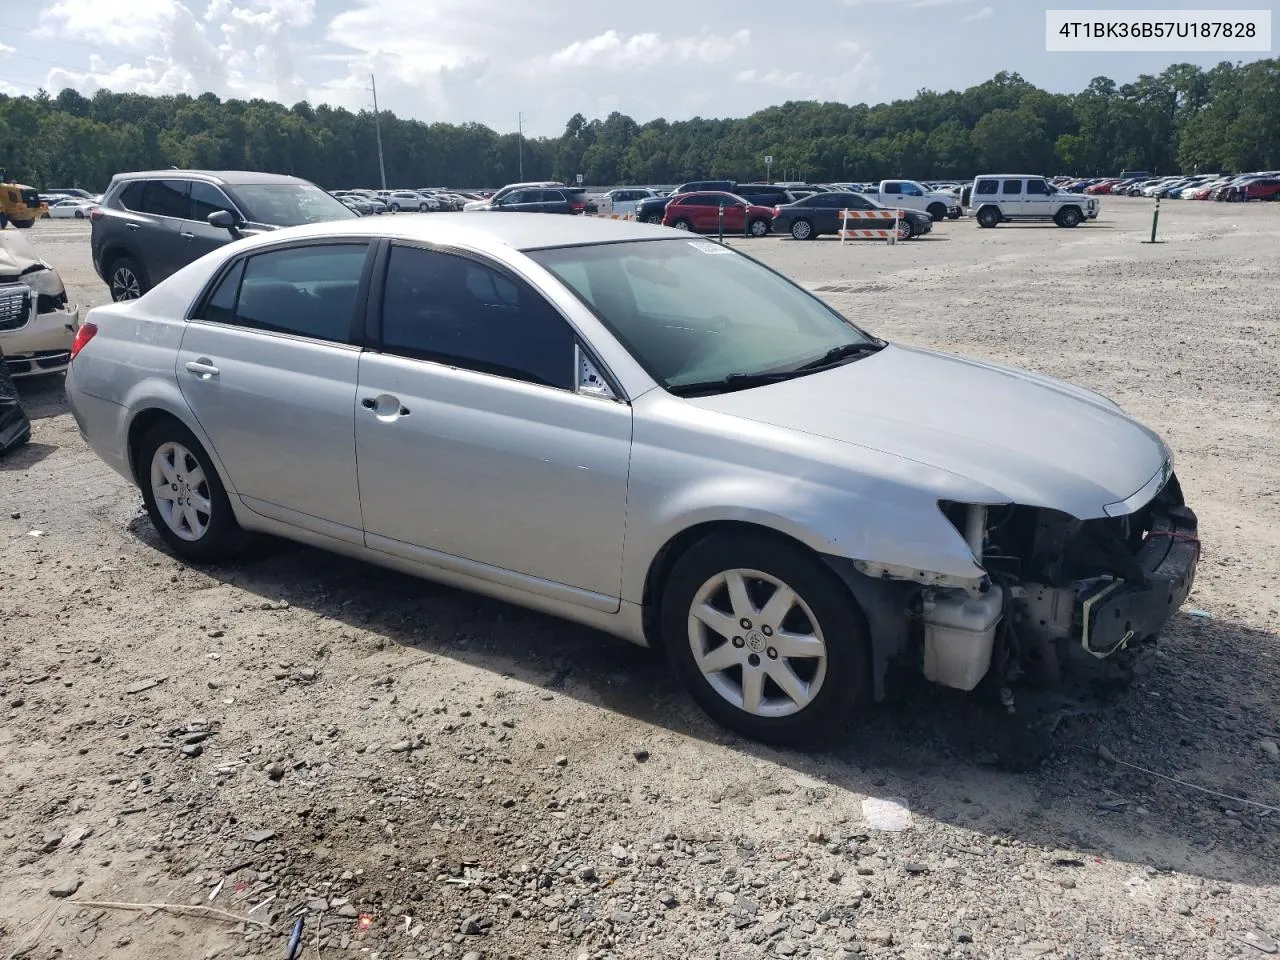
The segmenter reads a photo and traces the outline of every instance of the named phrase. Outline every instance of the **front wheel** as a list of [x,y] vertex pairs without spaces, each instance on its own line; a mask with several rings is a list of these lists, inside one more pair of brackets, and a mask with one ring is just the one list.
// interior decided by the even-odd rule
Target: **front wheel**
[[941,203],[935,203],[928,206],[927,211],[935,222],[943,220],[947,214],[947,210],[945,205]]
[[661,600],[662,634],[668,658],[696,701],[718,722],[751,738],[774,744],[805,748],[819,747],[844,731],[857,710],[869,701],[868,643],[862,619],[849,592],[829,568],[798,545],[756,534],[715,535],[695,545],[678,561],[665,586]]
[[897,238],[900,240],[911,240],[915,235],[915,228],[911,221],[907,217],[898,221],[898,234]]
[[790,230],[791,236],[796,240],[810,240],[814,238],[815,234],[811,222],[805,219],[797,219],[792,224]]
[[961,210],[957,208],[952,210],[948,214],[948,218],[953,220],[961,218]]
[[1056,221],[1059,227],[1070,228],[1077,226],[1080,223],[1082,218],[1079,210],[1074,207],[1065,207],[1057,214]]
[[138,446],[136,471],[149,517],[155,529],[173,552],[186,562],[209,563],[229,558],[244,546],[245,537],[232,512],[226,492],[209,457],[193,434],[176,420],[166,420],[149,429]]
[[77,209],[74,213],[74,217],[77,219],[84,219],[86,214],[81,210]]
[[684,231],[689,231],[693,228],[691,222],[686,219],[683,218],[675,220],[671,225],[676,229]]
[[34,226],[35,222],[34,218],[30,219],[21,220],[15,219],[11,221],[16,228],[23,229],[28,229]]
[[429,211],[429,205],[425,203],[421,203],[418,208],[419,212],[423,212],[424,213]]
[[770,230],[770,224],[767,220],[757,219],[751,221],[749,225],[749,232],[752,237],[761,238],[767,235]]

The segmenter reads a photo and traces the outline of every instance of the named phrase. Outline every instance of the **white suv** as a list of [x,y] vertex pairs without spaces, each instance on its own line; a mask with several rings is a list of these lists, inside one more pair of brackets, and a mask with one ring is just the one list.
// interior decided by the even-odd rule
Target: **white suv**
[[981,227],[991,228],[1003,221],[1036,220],[1051,220],[1061,227],[1074,227],[1084,220],[1097,218],[1099,203],[1096,197],[1061,191],[1042,176],[1013,174],[980,175],[974,181],[970,201],[972,212]]

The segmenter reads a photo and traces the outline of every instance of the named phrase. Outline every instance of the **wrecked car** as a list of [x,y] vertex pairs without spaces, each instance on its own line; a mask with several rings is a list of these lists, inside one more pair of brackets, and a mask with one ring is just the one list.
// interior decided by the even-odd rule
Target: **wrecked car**
[[4,354],[9,373],[15,378],[60,372],[66,368],[80,318],[79,306],[69,301],[64,284],[56,270],[39,256],[34,246],[21,234],[7,231],[0,234],[0,349]]
[[153,525],[173,553],[195,564],[231,558],[254,530],[276,534],[555,614],[664,651],[695,700],[724,725],[765,741],[811,746],[844,729],[858,707],[883,696],[891,666],[905,666],[948,688],[1008,690],[1026,678],[1051,683],[1074,657],[1101,661],[1153,639],[1190,591],[1199,554],[1195,514],[1185,505],[1170,451],[1157,435],[1097,393],[1032,373],[884,341],[759,261],[712,241],[648,224],[516,214],[494,219],[447,215],[297,227],[232,243],[185,268],[138,300],[94,308],[78,336],[66,386],[80,431],[100,457],[140,488]]

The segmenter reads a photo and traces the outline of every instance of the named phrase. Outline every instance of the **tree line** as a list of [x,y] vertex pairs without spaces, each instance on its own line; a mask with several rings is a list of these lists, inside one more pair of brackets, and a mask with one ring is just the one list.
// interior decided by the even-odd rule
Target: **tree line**
[[[765,155],[772,155],[774,173],[786,170],[808,181],[862,181],[893,177],[959,178],[996,170],[1103,175],[1136,168],[1163,173],[1280,169],[1280,58],[1242,64],[1222,63],[1208,70],[1184,63],[1122,85],[1100,76],[1077,94],[1052,94],[1007,71],[963,91],[921,91],[912,98],[877,105],[788,101],[741,118],[638,122],[618,112],[594,121],[575,113],[559,137],[522,138],[475,123],[428,123],[379,114],[388,186],[493,186],[523,178],[571,181],[580,173],[587,184],[672,184],[694,178],[762,179]],[[248,169],[297,175],[330,189],[379,185],[374,114],[300,102],[291,107],[263,100],[222,100],[214,94],[158,96],[99,91],[91,99],[67,88],[56,94],[0,98],[0,163],[13,179],[40,187],[78,186],[100,192],[116,172],[160,168]]]

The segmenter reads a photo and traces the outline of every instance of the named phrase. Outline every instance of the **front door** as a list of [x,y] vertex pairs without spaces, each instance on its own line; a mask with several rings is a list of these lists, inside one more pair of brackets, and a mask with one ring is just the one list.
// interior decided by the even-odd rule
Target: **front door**
[[188,210],[186,218],[178,226],[182,256],[189,263],[235,239],[227,229],[213,226],[206,218],[215,212],[224,211],[231,213],[238,223],[245,219],[223,191],[215,185],[202,181],[191,181],[188,197]]
[[1024,216],[1043,218],[1050,218],[1053,211],[1054,199],[1050,193],[1050,188],[1042,178],[1028,178],[1025,182],[1025,191],[1020,199]]
[[244,504],[261,515],[359,544],[362,537],[354,442],[356,389],[360,352],[352,337],[363,314],[364,276],[368,247],[366,242],[328,241],[267,250],[238,261],[222,278],[216,290],[185,329],[175,371],[184,396]]
[[618,608],[631,436],[630,406],[577,393],[576,335],[555,309],[531,287],[494,264],[468,256],[396,244],[388,259],[381,314],[380,350],[361,356],[355,436],[366,544],[373,549],[610,612]]
[[[724,228],[726,232],[741,233],[745,228],[745,205],[735,197],[727,195],[721,195],[717,198],[717,202],[724,212]],[[718,228],[718,224],[713,224],[712,229]]]

